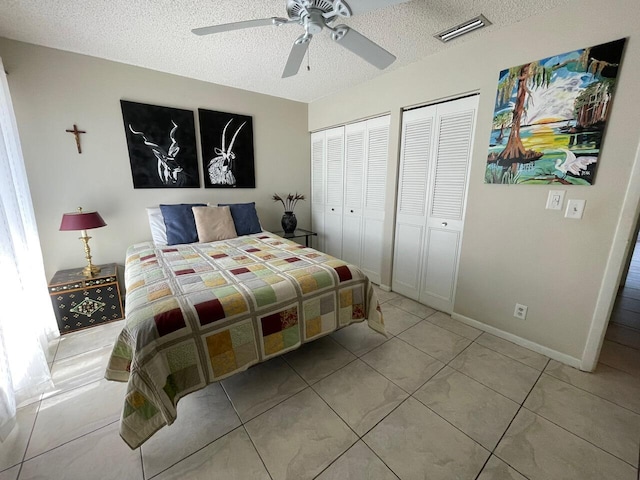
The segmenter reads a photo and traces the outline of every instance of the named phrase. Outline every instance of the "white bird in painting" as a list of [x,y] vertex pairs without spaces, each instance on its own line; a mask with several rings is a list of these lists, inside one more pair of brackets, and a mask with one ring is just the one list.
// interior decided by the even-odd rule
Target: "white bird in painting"
[[587,170],[587,167],[597,161],[597,157],[591,156],[584,156],[578,157],[572,152],[566,149],[558,149],[566,154],[564,159],[557,159],[555,163],[555,168],[564,173],[563,178],[566,178],[568,172],[575,176],[580,176],[582,171]]

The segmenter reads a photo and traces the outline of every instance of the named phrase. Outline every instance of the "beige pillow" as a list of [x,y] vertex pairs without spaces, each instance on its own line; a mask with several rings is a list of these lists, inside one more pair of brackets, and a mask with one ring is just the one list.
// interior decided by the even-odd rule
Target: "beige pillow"
[[192,207],[199,240],[199,242],[209,242],[228,239],[237,237],[237,235],[229,206],[221,207],[203,206],[205,207]]

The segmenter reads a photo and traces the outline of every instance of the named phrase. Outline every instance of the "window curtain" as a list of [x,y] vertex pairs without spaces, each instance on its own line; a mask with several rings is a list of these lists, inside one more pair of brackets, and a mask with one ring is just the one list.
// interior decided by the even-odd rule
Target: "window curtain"
[[15,422],[16,405],[43,392],[52,386],[46,354],[49,341],[57,336],[57,330],[47,289],[41,250],[16,122],[3,63],[0,58],[0,441],[7,437]]

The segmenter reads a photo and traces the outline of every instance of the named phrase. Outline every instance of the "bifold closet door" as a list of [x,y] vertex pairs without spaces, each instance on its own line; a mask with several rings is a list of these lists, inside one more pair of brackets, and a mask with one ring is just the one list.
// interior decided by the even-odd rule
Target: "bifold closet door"
[[478,102],[479,96],[469,97],[437,105],[435,148],[434,152],[435,156],[430,173],[429,196],[425,242],[423,252],[423,275],[419,297],[419,301],[444,312],[451,313],[453,308],[463,230],[465,207]]
[[345,180],[344,197],[342,259],[360,267],[367,276],[375,283],[380,283],[383,251],[383,233],[385,206],[385,197],[390,117],[384,116],[348,125],[345,128]]
[[436,114],[436,106],[430,106],[404,112],[402,126],[400,170],[398,184],[398,192],[392,285],[394,291],[418,301],[422,272],[422,258],[426,224],[428,176],[433,147],[434,138],[433,134]]
[[342,254],[342,238],[343,224],[342,219],[343,197],[344,142],[344,127],[337,127],[325,131],[326,165],[326,176],[324,230],[324,252],[335,257],[341,258]]
[[311,133],[311,156],[312,166],[311,171],[312,175],[311,202],[311,230],[317,233],[315,248],[321,251],[324,251],[325,238],[324,227],[325,191],[326,147],[325,149],[325,131]]
[[366,155],[365,145],[366,137],[366,122],[360,122],[353,124],[345,125],[345,152],[343,226],[342,259],[359,267],[361,263],[362,239],[362,209],[364,186],[364,174]]
[[362,214],[362,241],[361,266],[364,273],[376,284],[380,284],[381,280],[386,193],[389,146],[390,115],[376,118],[367,121],[366,144],[366,166],[364,170],[364,184]]
[[475,127],[478,99],[478,95],[405,112],[403,119],[403,130],[396,235],[396,241],[393,289],[439,310],[451,313],[453,306],[463,228],[468,178]]
[[360,267],[373,282],[380,283],[381,278],[388,155],[390,116],[385,116],[313,133],[311,137],[312,187],[312,229],[318,233],[318,249]]

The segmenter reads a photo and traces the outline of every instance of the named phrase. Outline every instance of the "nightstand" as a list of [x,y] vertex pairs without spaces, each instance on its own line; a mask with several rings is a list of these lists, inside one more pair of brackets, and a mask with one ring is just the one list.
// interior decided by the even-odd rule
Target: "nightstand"
[[310,237],[317,236],[317,233],[304,229],[296,228],[294,232],[290,233],[286,233],[283,231],[272,232],[286,239],[292,239],[305,237],[305,241],[306,247],[310,247]]
[[100,265],[101,271],[93,277],[85,277],[81,268],[58,271],[49,283],[49,291],[61,335],[74,331],[124,318],[117,271],[117,264]]

